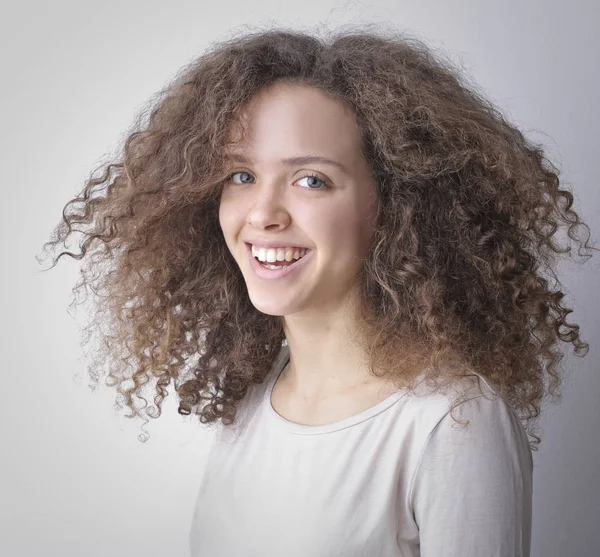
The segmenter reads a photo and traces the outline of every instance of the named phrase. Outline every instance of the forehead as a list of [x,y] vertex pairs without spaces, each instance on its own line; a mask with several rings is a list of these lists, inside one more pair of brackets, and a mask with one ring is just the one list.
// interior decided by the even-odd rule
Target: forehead
[[315,88],[296,84],[277,84],[257,93],[244,108],[239,122],[234,123],[231,128],[227,153],[234,153],[244,154],[248,156],[262,154],[269,158],[271,154],[276,159],[296,156],[317,155],[336,160],[354,158],[361,153],[359,131],[353,111],[346,104]]

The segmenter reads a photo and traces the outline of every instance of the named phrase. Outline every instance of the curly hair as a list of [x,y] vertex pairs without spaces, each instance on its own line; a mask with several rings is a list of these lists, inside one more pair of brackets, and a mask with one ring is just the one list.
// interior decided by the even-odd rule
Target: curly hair
[[[103,369],[133,417],[158,417],[172,380],[178,397],[180,415],[197,414],[201,423],[231,425],[251,385],[262,383],[285,343],[283,316],[264,315],[251,304],[241,272],[227,247],[217,218],[222,186],[229,173],[225,156],[232,126],[241,122],[246,104],[260,90],[279,81],[311,86],[344,102],[355,113],[363,149],[379,194],[377,226],[360,275],[360,337],[370,358],[370,372],[401,382],[411,365],[427,365],[432,379],[443,374],[441,365],[452,361],[457,369],[473,370],[500,386],[531,437],[532,450],[542,440],[533,429],[544,398],[560,401],[563,372],[558,341],[572,343],[576,354],[585,356],[590,346],[581,340],[578,326],[565,320],[572,310],[561,303],[564,295],[553,269],[558,255],[572,251],[556,242],[556,232],[565,224],[569,238],[588,249],[589,229],[572,208],[574,195],[559,182],[559,173],[542,148],[526,139],[449,60],[420,41],[397,31],[339,30],[324,38],[279,27],[224,40],[186,66],[140,112],[116,156],[93,171],[79,194],[65,205],[61,220],[43,249],[55,247],[76,232],[82,233],[78,254],[62,250],[53,260],[52,268],[63,255],[86,261],[74,291],[91,287],[97,303],[87,331],[99,333],[102,345],[88,370],[96,384]],[[143,387],[154,382],[154,407],[147,408]],[[585,247],[575,233],[577,225],[588,229]],[[134,396],[145,404],[138,408]]]

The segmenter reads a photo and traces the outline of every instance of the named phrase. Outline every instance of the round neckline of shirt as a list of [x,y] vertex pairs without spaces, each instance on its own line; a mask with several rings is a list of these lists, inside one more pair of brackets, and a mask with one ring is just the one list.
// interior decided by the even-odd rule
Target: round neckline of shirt
[[382,401],[375,405],[357,414],[332,423],[319,425],[310,425],[300,424],[291,421],[278,414],[271,404],[271,395],[275,385],[289,361],[289,356],[280,361],[280,367],[273,374],[269,381],[265,390],[263,401],[263,405],[269,418],[271,419],[281,427],[292,433],[306,435],[314,435],[328,433],[337,431],[354,426],[367,420],[386,410],[403,397],[406,393],[401,389],[393,393]]

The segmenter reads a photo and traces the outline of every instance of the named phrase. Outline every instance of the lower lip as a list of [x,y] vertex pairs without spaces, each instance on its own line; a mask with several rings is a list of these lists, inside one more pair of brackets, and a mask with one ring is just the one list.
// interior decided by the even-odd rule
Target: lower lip
[[249,254],[250,264],[253,270],[260,278],[269,279],[277,279],[286,277],[306,265],[306,260],[310,258],[314,250],[310,250],[301,258],[290,265],[287,265],[275,270],[273,270],[263,267],[257,259],[252,254],[252,245],[246,244]]

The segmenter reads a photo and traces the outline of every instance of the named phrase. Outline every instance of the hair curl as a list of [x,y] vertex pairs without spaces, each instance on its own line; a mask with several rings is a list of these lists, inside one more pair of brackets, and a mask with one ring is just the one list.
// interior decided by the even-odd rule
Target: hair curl
[[417,39],[392,31],[369,31],[365,28],[321,39],[298,31],[272,29],[225,40],[187,66],[143,109],[128,134],[118,158],[93,171],[81,193],[64,206],[62,219],[44,248],[54,247],[77,231],[83,233],[78,252],[62,251],[53,261],[53,268],[63,255],[87,260],[74,291],[91,286],[98,302],[88,331],[99,331],[102,346],[89,371],[95,382],[109,359],[107,384],[115,387],[133,414],[145,420],[133,397],[146,402],[141,389],[155,379],[154,408],[145,409],[148,417],[158,417],[172,380],[179,398],[179,414],[196,414],[202,423],[234,424],[237,407],[251,385],[263,382],[284,342],[283,317],[263,314],[251,304],[241,272],[226,246],[218,220],[219,195],[228,170],[223,158],[232,125],[242,121],[244,107],[256,92],[278,81],[310,85],[344,102],[354,110],[367,160],[380,196],[377,227],[360,276],[361,336],[371,358],[371,372],[400,380],[412,362],[430,364],[432,374],[441,375],[441,362],[457,361],[499,385],[525,425],[535,450],[541,439],[532,430],[546,394],[559,401],[563,373],[557,341],[573,343],[575,354],[585,356],[590,346],[580,339],[579,326],[565,321],[571,310],[561,303],[565,294],[543,276],[548,271],[560,285],[552,269],[558,255],[571,252],[554,241],[559,227],[568,225],[568,237],[582,244],[573,231],[579,224],[589,230],[573,209],[573,193],[559,186],[559,172],[540,147],[526,139],[449,61]]

